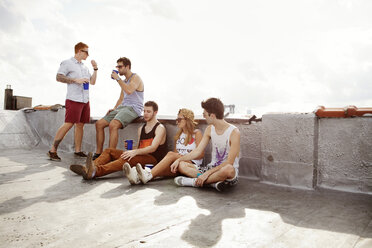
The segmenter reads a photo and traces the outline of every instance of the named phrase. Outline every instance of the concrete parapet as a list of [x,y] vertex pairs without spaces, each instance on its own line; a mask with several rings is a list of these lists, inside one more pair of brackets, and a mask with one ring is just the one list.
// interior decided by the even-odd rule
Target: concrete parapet
[[262,157],[262,181],[277,184],[286,185],[294,187],[312,189],[313,185],[314,155],[314,131],[316,120],[314,114],[268,114],[263,116],[262,121],[262,139],[261,143]]
[[[58,129],[64,123],[65,113],[65,109],[62,109],[57,112],[54,112],[49,110],[41,111],[37,111],[25,114],[27,121],[30,126],[37,134],[41,141],[44,145],[51,146]],[[73,129],[68,132],[63,140],[59,145],[59,149],[66,151],[73,151],[74,147],[74,134]],[[18,112],[23,113],[23,110]]]
[[240,124],[241,125],[236,125],[239,129],[241,133],[241,154],[239,170],[239,176],[254,180],[261,180],[262,176],[261,174],[262,166],[262,153],[261,148],[262,126],[262,122],[257,122],[259,123],[254,123],[250,125]]
[[28,148],[36,146],[40,142],[40,138],[38,136],[34,131],[31,126],[27,124],[25,113],[21,111],[14,111],[0,110],[0,149],[24,148],[28,149]]
[[[278,114],[265,114],[260,122],[255,122],[249,125],[246,120],[228,120],[238,127],[241,133],[241,147],[239,176],[268,183],[306,189],[321,188],[331,188],[337,190],[372,194],[372,117],[340,118],[318,118],[313,114]],[[0,111],[0,149],[22,148],[29,149],[41,144],[51,146],[55,135],[58,129],[64,121],[65,109],[61,109],[57,112],[47,110],[28,113],[21,111]],[[95,124],[85,124],[82,150],[95,152],[96,142]],[[137,130],[143,123],[132,123],[119,132],[119,138],[118,149],[124,149],[123,139],[133,139],[137,146]],[[167,142],[169,150],[174,150],[174,142],[173,138],[177,130],[174,119],[164,118],[159,120],[167,127]],[[59,147],[61,151],[74,152],[74,129],[67,133]],[[204,164],[210,163],[211,150],[210,145],[206,148]],[[109,129],[106,127],[104,147],[108,147]],[[203,119],[197,127],[204,132],[207,125]]]
[[372,118],[368,117],[358,117],[356,118],[324,118],[319,120],[318,172],[318,187],[330,188],[345,191],[372,193]]

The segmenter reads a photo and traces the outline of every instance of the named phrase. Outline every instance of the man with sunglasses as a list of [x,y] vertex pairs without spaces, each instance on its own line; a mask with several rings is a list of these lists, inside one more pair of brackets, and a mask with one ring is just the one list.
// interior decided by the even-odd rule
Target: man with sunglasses
[[[117,60],[117,67],[118,73],[112,71],[111,77],[118,83],[121,88],[121,93],[113,109],[110,109],[104,117],[96,122],[96,151],[92,159],[94,160],[99,157],[103,150],[103,146],[105,138],[104,129],[109,125],[109,148],[116,148],[118,141],[118,130],[123,128],[140,116],[143,110],[144,96],[144,85],[141,78],[136,74],[131,71],[131,62],[127,57],[122,57]],[[122,80],[119,76],[125,76],[125,80]]]
[[56,81],[68,84],[67,85],[67,92],[65,104],[66,111],[64,124],[58,129],[51,148],[47,154],[52,161],[61,161],[60,157],[57,154],[57,150],[60,143],[71,127],[75,125],[75,156],[86,157],[86,155],[81,151],[81,147],[83,135],[83,130],[84,124],[90,122],[89,86],[88,84],[95,85],[97,76],[97,71],[98,69],[97,64],[93,59],[91,62],[94,71],[92,75],[90,74],[89,70],[82,62],[82,60],[86,60],[89,55],[88,46],[87,44],[80,42],[75,45],[75,56],[62,62],[56,76]]

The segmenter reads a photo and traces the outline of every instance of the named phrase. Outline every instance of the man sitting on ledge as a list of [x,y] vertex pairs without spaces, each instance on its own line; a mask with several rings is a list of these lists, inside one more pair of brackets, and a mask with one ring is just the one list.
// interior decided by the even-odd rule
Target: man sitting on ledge
[[[109,148],[116,148],[118,141],[118,130],[125,127],[142,114],[143,109],[144,89],[144,85],[140,77],[131,71],[131,63],[128,58],[122,57],[117,60],[117,66],[116,66],[118,73],[112,71],[111,77],[116,80],[121,88],[121,92],[114,109],[110,109],[104,117],[96,122],[96,151],[93,157],[93,160],[100,156],[103,149],[104,139],[105,141],[104,128],[109,127]],[[119,75],[122,76],[124,75],[126,79],[122,81]]]
[[[201,103],[201,105],[204,110],[203,115],[209,125],[206,129],[202,139],[197,148],[190,153],[178,158],[171,166],[171,171],[174,173],[180,171],[189,177],[178,176],[174,180],[177,185],[182,186],[202,187],[208,185],[215,187],[218,191],[222,191],[227,187],[236,185],[238,181],[239,155],[240,151],[240,133],[238,128],[224,120],[224,105],[218,98],[210,98],[209,99]],[[187,166],[180,161],[190,161],[199,157],[206,147],[211,139],[212,145],[212,160],[206,167],[201,167],[195,168]]]
[[152,101],[147,101],[144,106],[144,119],[146,122],[143,126],[138,129],[138,149],[124,151],[113,148],[105,149],[103,153],[94,161],[92,159],[92,153],[89,153],[87,159],[86,166],[80,165],[71,165],[69,169],[77,174],[82,175],[84,179],[89,180],[97,177],[101,177],[111,173],[123,170],[125,175],[127,176],[131,184],[139,184],[140,182],[139,178],[138,178],[135,166],[139,163],[143,166],[146,164],[156,164],[163,159],[163,157],[167,154],[166,131],[165,127],[159,122],[156,117],[158,110],[158,105]]

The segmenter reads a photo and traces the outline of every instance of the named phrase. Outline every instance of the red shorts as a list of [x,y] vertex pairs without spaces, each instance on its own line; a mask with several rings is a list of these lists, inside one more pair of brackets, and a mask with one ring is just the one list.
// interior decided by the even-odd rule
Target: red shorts
[[90,121],[90,106],[89,102],[85,103],[77,102],[66,99],[65,104],[66,111],[65,116],[65,122],[68,123],[89,123]]

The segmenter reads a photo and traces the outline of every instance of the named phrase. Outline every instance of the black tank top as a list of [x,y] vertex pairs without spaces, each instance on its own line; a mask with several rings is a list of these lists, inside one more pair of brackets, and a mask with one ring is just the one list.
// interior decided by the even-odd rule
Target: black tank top
[[[158,126],[160,123],[161,122],[157,122],[151,131],[148,133],[145,132],[145,128],[146,124],[144,124],[141,130],[140,139],[140,143],[139,148],[143,148],[151,145],[153,140],[155,137],[155,131]],[[164,144],[159,145],[156,151],[149,154],[156,158],[157,162],[160,162],[168,152],[167,146],[167,142],[165,140]]]

